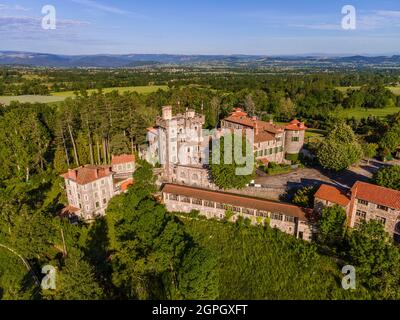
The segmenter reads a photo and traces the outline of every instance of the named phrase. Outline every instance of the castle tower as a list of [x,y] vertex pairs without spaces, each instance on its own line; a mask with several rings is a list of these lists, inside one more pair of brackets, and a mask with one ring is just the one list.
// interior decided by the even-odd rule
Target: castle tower
[[285,149],[286,159],[291,160],[296,160],[300,152],[303,147],[305,140],[305,134],[307,127],[302,123],[296,119],[290,122],[285,128]]
[[172,106],[165,106],[163,107],[162,108],[162,116],[163,120],[171,120],[172,118]]

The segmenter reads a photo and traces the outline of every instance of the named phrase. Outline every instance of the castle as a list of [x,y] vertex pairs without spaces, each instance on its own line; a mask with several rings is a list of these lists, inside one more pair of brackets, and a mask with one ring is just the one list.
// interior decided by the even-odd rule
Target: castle
[[[171,106],[164,106],[162,110],[162,116],[157,118],[155,126],[147,129],[148,152],[147,160],[154,164],[159,164],[163,167],[162,181],[207,188],[212,187],[207,169],[209,152],[209,144],[212,134],[203,134],[203,127],[205,123],[205,115],[198,114],[193,110],[188,110],[184,113],[173,115],[173,110]],[[289,158],[298,156],[304,145],[306,126],[296,119],[284,126],[275,125],[272,121],[266,122],[250,116],[238,107],[229,116],[221,121],[221,128],[214,133],[218,138],[228,130],[251,130],[254,134],[253,152],[256,160],[266,165],[270,162],[281,163],[286,163],[290,162]]]

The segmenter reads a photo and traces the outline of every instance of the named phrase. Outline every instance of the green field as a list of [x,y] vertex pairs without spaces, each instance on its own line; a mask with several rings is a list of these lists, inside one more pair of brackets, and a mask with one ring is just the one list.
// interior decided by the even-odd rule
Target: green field
[[0,104],[3,104],[8,105],[13,101],[17,101],[23,103],[52,103],[59,102],[65,100],[65,97],[50,96],[30,95],[25,95],[21,96],[0,96]]
[[394,114],[400,112],[400,108],[398,107],[388,107],[390,108],[376,109],[368,109],[368,110],[360,108],[361,109],[346,109],[339,112],[339,116],[345,118],[353,118],[353,117],[358,120],[372,116],[380,118],[386,117],[388,115]]
[[[67,97],[74,97],[75,95],[73,91],[68,91],[64,92],[60,92],[54,93],[50,96],[33,95],[13,96],[0,96],[0,104],[9,105],[11,101],[17,101],[23,103],[51,103],[64,101]],[[149,94],[155,92],[159,90],[167,90],[169,86],[163,85],[157,86],[141,86],[125,87],[107,88],[103,89],[103,93],[109,93],[115,90],[122,94],[122,93],[127,92],[136,92],[142,94]],[[89,95],[92,93],[97,92],[97,90],[88,90]]]
[[[169,86],[163,85],[156,85],[152,86],[142,86],[124,87],[104,88],[102,93],[109,93],[113,91],[117,91],[122,94],[122,93],[129,92],[136,92],[142,94],[149,94],[157,91],[161,89],[162,90],[167,90]],[[54,96],[63,97],[74,97],[75,95],[73,91],[66,91],[64,92],[59,92],[51,94]],[[94,90],[88,90],[88,94],[90,94],[99,91],[96,89],[92,89]]]
[[[349,89],[353,89],[356,90],[360,89],[360,86],[356,86],[352,87],[337,87],[337,89],[344,93],[346,93]],[[396,95],[400,95],[400,86],[396,86],[398,87],[386,87],[390,90]]]

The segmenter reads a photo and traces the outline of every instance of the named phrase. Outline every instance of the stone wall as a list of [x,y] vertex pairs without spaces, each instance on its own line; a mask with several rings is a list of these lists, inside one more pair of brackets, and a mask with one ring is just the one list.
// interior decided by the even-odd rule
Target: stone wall
[[[269,212],[269,213],[264,212],[262,213],[257,210],[249,209],[254,214],[247,214],[247,208],[240,208],[240,212],[234,211],[235,215],[231,219],[231,221],[235,222],[239,216],[250,219],[253,225],[268,223],[270,227],[275,228],[281,231],[296,237],[307,241],[311,241],[313,232],[315,232],[314,227],[306,221],[301,221],[296,218],[276,213]],[[226,209],[220,204],[207,205],[207,201],[201,201],[201,203],[194,203],[191,198],[179,196],[175,199],[171,198],[177,196],[163,193],[163,200],[166,207],[169,212],[178,212],[189,213],[193,210],[197,210],[202,215],[208,218],[213,218],[222,219],[225,217]],[[197,202],[200,199],[196,199]]]

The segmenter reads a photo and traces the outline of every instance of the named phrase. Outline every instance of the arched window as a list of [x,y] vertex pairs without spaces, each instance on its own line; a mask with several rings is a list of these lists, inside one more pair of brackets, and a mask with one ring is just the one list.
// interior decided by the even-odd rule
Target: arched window
[[398,233],[400,233],[400,221],[396,223],[395,227],[395,231]]
[[197,181],[198,179],[199,181],[199,178],[197,174],[193,174],[192,177],[192,179]]

